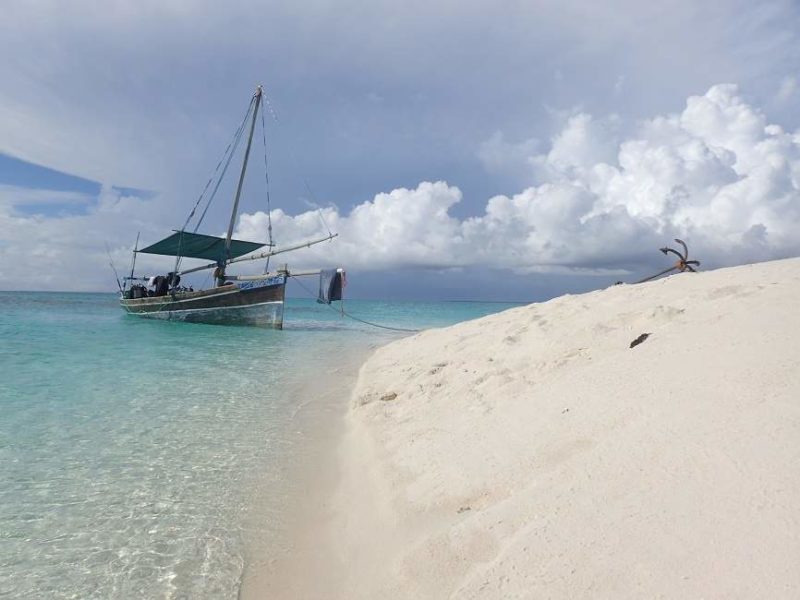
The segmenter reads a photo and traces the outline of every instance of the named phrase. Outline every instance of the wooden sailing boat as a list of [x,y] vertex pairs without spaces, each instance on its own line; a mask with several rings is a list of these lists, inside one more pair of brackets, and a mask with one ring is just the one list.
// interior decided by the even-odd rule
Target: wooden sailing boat
[[[142,249],[134,249],[131,273],[121,290],[120,304],[128,314],[145,317],[215,324],[240,324],[282,328],[285,287],[289,277],[322,274],[326,279],[322,301],[340,300],[344,274],[342,270],[290,272],[285,265],[276,272],[257,275],[229,275],[226,271],[229,265],[244,261],[268,260],[273,256],[331,240],[338,234],[332,233],[325,237],[306,241],[278,249],[272,243],[271,224],[269,228],[270,241],[262,243],[237,240],[232,238],[258,114],[262,105],[263,87],[258,86],[251,100],[248,111],[234,138],[225,167],[229,164],[249,118],[249,134],[226,237],[222,238],[196,232],[225,172],[224,168],[193,231],[188,231],[187,227],[210,185],[201,195],[183,227],[167,237]],[[168,274],[155,277],[136,277],[134,271],[137,253],[175,256],[175,268]],[[180,287],[181,276],[194,272],[213,269],[214,288],[202,290]],[[213,262],[181,270],[181,263],[184,258],[203,259]],[[266,246],[270,249],[256,254],[252,253]]]

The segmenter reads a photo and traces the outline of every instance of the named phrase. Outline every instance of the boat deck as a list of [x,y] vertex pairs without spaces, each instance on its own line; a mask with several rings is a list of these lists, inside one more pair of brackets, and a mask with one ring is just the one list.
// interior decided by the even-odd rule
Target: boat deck
[[149,296],[140,298],[122,299],[121,303],[139,306],[143,306],[153,304],[163,304],[167,302],[199,299],[210,296],[218,296],[225,293],[239,291],[239,287],[233,283],[222,286],[203,290],[177,292],[173,294],[168,294],[160,296]]

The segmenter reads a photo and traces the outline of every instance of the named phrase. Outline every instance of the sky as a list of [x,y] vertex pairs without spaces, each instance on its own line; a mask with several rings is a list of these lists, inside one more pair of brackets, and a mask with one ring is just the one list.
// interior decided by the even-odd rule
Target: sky
[[[670,265],[658,249],[681,237],[705,269],[799,255],[800,247],[800,5],[790,1],[633,2],[539,1],[337,2],[69,1],[5,1],[0,33],[0,289],[115,291],[109,255],[120,273],[128,269],[137,232],[143,243],[153,243],[182,225],[240,123],[256,84],[263,84],[269,102],[265,114],[271,217],[278,246],[336,231],[336,240],[286,256],[291,268],[344,267],[348,272],[348,295],[364,298],[534,300],[638,279]],[[267,212],[262,140],[258,128],[235,235],[266,242]],[[205,234],[225,234],[240,156],[236,158],[202,226]],[[137,271],[150,274],[168,270],[166,260],[141,254]]]

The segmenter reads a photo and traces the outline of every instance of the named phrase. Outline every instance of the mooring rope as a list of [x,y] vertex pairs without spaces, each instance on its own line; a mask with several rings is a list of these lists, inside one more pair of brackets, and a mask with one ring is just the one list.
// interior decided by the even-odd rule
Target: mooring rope
[[[316,209],[322,225],[327,230],[329,235],[333,235],[323,214],[321,206],[308,181],[300,167],[299,161],[293,149],[291,139],[287,145],[287,149],[298,175],[310,198],[310,202]],[[280,124],[281,122],[278,117],[277,113],[269,98],[264,91],[263,96],[265,105],[275,123]]]
[[[423,331],[419,329],[399,328],[395,327],[387,326],[364,320],[354,316],[347,312],[342,309],[341,314],[351,319],[370,326],[374,327],[393,331],[415,333]],[[337,311],[334,307],[328,305],[332,310]]]
[[[374,327],[387,330],[411,333],[417,333],[423,331],[419,329],[414,329],[393,327],[372,322],[356,317],[345,311],[344,308],[338,310],[329,304],[325,305],[332,310],[355,321]],[[309,289],[301,282],[295,278],[295,280],[312,298],[314,295],[313,291]]]

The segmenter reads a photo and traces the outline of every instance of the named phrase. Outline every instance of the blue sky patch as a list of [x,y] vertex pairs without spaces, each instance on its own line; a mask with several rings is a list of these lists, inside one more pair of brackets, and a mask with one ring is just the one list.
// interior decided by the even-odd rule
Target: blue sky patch
[[100,192],[101,187],[100,183],[25,161],[21,159],[0,153],[0,184],[18,187],[33,188],[73,192],[95,196]]
[[[102,187],[100,183],[29,162],[0,152],[0,186],[13,189],[9,196],[15,212],[21,216],[41,216],[49,218],[60,218],[85,215],[98,204],[98,198]],[[154,197],[155,192],[135,188],[112,186],[112,191],[122,196],[138,198],[144,200]]]

